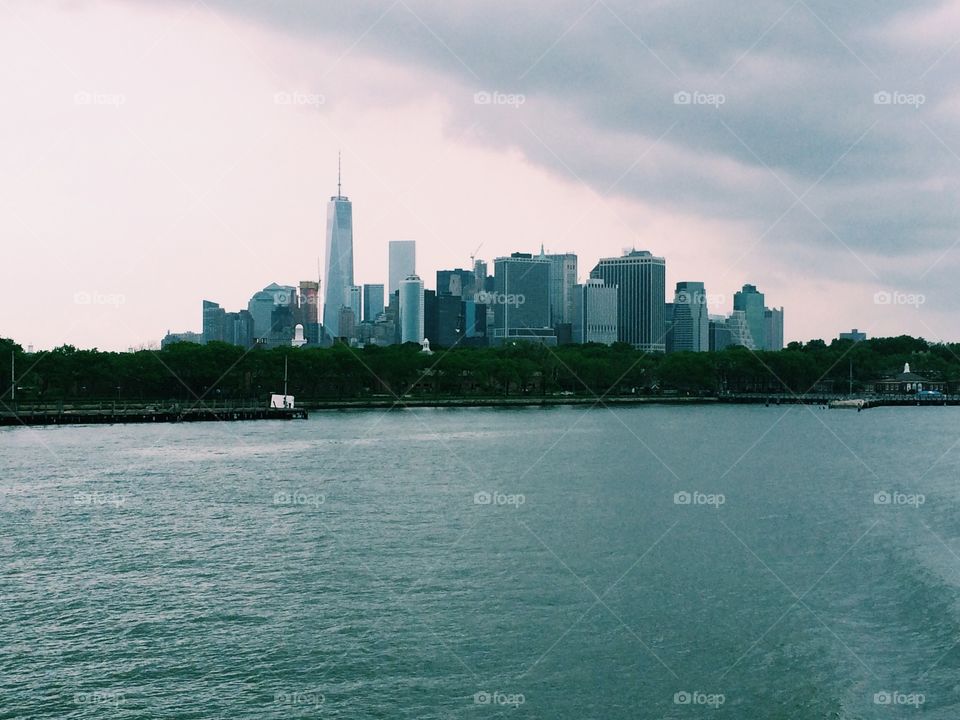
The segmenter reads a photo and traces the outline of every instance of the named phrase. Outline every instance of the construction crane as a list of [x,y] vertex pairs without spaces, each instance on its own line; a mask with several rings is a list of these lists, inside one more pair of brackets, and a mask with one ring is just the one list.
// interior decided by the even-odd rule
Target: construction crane
[[475,268],[475,259],[477,254],[482,248],[484,244],[482,241],[481,243],[473,252],[470,256],[471,264],[471,268]]

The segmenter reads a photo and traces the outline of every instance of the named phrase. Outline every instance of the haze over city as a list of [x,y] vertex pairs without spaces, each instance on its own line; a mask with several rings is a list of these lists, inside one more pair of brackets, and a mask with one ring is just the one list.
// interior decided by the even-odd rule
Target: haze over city
[[[957,341],[954,322],[958,231],[957,39],[959,3],[855,3],[765,2],[743,8],[660,1],[639,8],[614,2],[428,4],[410,1],[351,4],[219,2],[104,2],[6,2],[0,5],[0,46],[8,59],[0,73],[0,153],[3,158],[4,334],[39,350],[63,343],[116,350],[157,343],[167,330],[199,329],[203,298],[237,309],[266,284],[316,279],[323,265],[326,201],[336,190],[338,151],[343,154],[343,191],[354,203],[354,249],[357,284],[386,282],[388,241],[417,240],[419,272],[429,283],[437,269],[469,266],[472,252],[489,261],[515,251],[576,252],[583,280],[598,259],[635,247],[667,258],[667,293],[680,281],[703,281],[710,296],[726,299],[710,312],[730,312],[734,291],[751,282],[789,311],[785,340],[828,338],[856,326],[875,336],[905,334]],[[89,296],[115,298],[117,302],[78,304]]]

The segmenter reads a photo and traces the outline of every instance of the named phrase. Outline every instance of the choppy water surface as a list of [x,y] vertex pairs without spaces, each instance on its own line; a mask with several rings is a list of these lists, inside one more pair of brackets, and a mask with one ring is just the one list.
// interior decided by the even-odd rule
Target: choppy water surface
[[960,714],[960,449],[960,411],[949,408],[895,408],[855,412],[759,407],[318,412],[309,421],[3,429],[0,441],[0,718],[689,718],[957,718]]

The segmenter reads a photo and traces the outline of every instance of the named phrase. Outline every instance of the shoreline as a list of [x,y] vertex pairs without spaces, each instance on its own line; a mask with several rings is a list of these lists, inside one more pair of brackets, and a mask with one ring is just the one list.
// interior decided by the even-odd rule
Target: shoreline
[[102,403],[73,404],[61,403],[22,407],[15,411],[0,412],[0,427],[108,424],[202,422],[216,421],[227,422],[259,420],[286,420],[307,419],[310,412],[324,412],[350,410],[377,410],[505,408],[518,408],[674,405],[691,406],[745,404],[770,406],[791,405],[815,405],[825,408],[854,408],[864,410],[877,407],[960,406],[960,396],[947,396],[936,398],[918,398],[911,396],[878,396],[860,399],[834,395],[785,395],[744,394],[716,396],[622,396],[598,398],[591,396],[555,396],[480,398],[400,398],[384,397],[344,400],[305,400],[297,403],[296,409],[270,409],[251,402],[191,406],[187,403],[161,408],[162,403],[117,404],[104,408]]

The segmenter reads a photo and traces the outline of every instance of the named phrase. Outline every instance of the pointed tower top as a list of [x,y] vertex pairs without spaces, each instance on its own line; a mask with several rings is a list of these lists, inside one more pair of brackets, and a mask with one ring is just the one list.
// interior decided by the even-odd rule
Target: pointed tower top
[[342,152],[338,151],[338,194],[337,192],[338,197],[342,197],[341,186],[341,153]]

